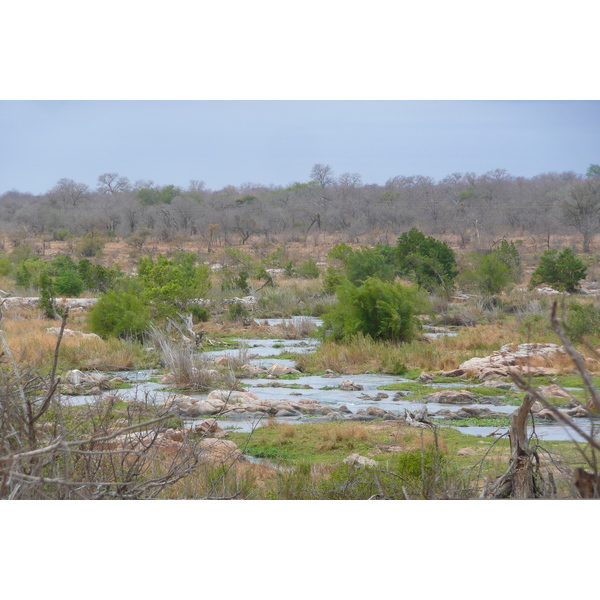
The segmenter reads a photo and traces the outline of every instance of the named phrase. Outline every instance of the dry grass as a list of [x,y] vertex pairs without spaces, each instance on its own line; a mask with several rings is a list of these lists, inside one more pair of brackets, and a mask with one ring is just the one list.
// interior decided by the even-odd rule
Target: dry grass
[[[59,369],[103,370],[108,371],[142,368],[152,362],[152,357],[139,345],[115,339],[107,340],[73,337],[64,337],[61,343],[59,358]],[[49,369],[52,362],[58,337],[45,330],[51,327],[60,327],[60,321],[41,319],[37,311],[27,311],[12,309],[4,312],[1,324],[7,341],[16,362],[24,368]],[[66,328],[75,331],[85,332],[85,321],[80,314],[68,320]]]

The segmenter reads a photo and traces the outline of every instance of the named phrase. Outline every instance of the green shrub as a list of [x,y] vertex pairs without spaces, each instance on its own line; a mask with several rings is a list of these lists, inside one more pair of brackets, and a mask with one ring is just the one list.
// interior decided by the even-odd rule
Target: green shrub
[[84,284],[79,274],[73,270],[66,270],[57,275],[54,281],[54,288],[57,294],[61,296],[72,297],[78,297],[82,292],[84,288]]
[[598,336],[600,333],[600,310],[591,304],[584,304],[572,303],[568,308],[566,320],[566,331],[571,340],[579,342],[583,340],[585,336]]
[[320,271],[315,261],[310,257],[307,260],[299,265],[296,270],[299,276],[303,278],[310,279],[317,279],[320,275]]
[[196,304],[191,304],[188,306],[188,310],[192,315],[193,321],[194,323],[201,322],[205,322],[209,321],[211,317],[211,313],[207,307]]
[[419,286],[432,291],[439,287],[447,288],[451,287],[455,278],[458,274],[456,267],[456,258],[454,252],[447,244],[432,237],[427,237],[414,226],[410,231],[403,234],[398,238],[396,248],[396,259],[400,274],[414,278]]
[[395,277],[395,269],[394,265],[390,264],[383,253],[379,249],[364,248],[350,252],[345,256],[344,263],[347,277],[356,286],[363,284],[370,277],[376,277],[383,281],[393,281]]
[[546,250],[542,255],[538,265],[532,275],[530,281],[529,288],[532,289],[544,283],[559,291],[572,292],[576,290],[581,280],[585,279],[587,270],[583,263],[577,257],[569,247],[563,249],[560,253],[556,250]]
[[228,318],[233,321],[237,321],[241,320],[249,315],[249,313],[242,303],[236,302],[229,305],[227,310],[228,314]]
[[323,315],[323,325],[320,331],[323,338],[339,341],[360,334],[368,336],[374,340],[387,340],[401,342],[412,340],[420,329],[420,323],[415,315],[425,309],[426,299],[414,288],[405,287],[396,283],[385,282],[376,278],[369,278],[361,285],[357,287],[348,282],[343,283],[337,290],[337,303]]
[[141,340],[150,323],[150,312],[148,307],[135,291],[123,291],[109,290],[99,298],[97,302],[90,311],[88,317],[88,322],[92,331],[104,338],[112,337],[133,338]]
[[328,266],[325,275],[323,279],[323,289],[325,293],[330,294],[335,293],[336,288],[343,283],[347,279],[343,272],[339,269],[332,266]]
[[11,272],[12,268],[12,264],[9,258],[5,256],[1,257],[0,258],[0,276],[5,276],[9,274]]

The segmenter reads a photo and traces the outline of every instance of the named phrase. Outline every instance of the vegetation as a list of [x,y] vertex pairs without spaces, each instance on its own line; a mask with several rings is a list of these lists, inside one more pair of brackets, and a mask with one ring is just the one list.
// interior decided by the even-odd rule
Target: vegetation
[[323,315],[322,337],[339,341],[351,338],[359,334],[369,337],[374,340],[386,340],[394,342],[404,342],[413,340],[421,327],[416,314],[425,310],[425,300],[416,290],[396,283],[389,283],[372,276],[357,287],[348,282],[337,288],[337,303]]
[[531,289],[544,283],[560,291],[567,292],[573,292],[578,288],[580,281],[586,278],[587,268],[568,246],[559,252],[556,250],[546,250],[541,257],[538,265],[531,277],[529,285]]
[[[187,189],[143,183],[135,186],[116,174],[101,175],[96,191],[66,179],[40,198],[12,191],[0,196],[0,212],[7,227],[0,250],[0,290],[3,296],[39,296],[38,309],[2,308],[3,360],[0,364],[2,470],[9,452],[18,457],[10,476],[20,477],[21,486],[7,487],[8,475],[1,481],[3,497],[55,498],[96,497],[357,499],[362,498],[478,498],[484,491],[484,476],[491,480],[506,473],[512,450],[507,440],[482,440],[459,434],[455,425],[508,426],[506,418],[451,421],[452,427],[413,428],[401,422],[333,422],[296,425],[273,422],[250,434],[228,433],[245,453],[276,464],[216,464],[195,459],[165,442],[164,435],[182,435],[182,422],[158,407],[105,399],[84,409],[57,406],[55,383],[68,369],[107,370],[162,366],[171,373],[179,389],[237,389],[247,355],[241,351],[234,368],[216,369],[201,350],[233,346],[232,338],[302,338],[312,334],[313,322],[288,322],[274,328],[255,322],[266,317],[322,316],[321,342],[315,353],[286,354],[304,374],[384,373],[415,379],[424,370],[436,373],[457,369],[463,361],[497,351],[502,345],[529,342],[565,342],[548,324],[550,301],[532,290],[542,284],[573,293],[587,276],[598,278],[600,259],[591,253],[595,233],[572,215],[587,216],[579,200],[594,196],[592,165],[585,179],[575,174],[547,174],[518,181],[502,171],[451,176],[437,183],[422,177],[395,177],[382,186],[364,186],[350,173],[336,178],[328,165],[315,165],[309,182],[269,188],[254,185],[210,191],[197,181]],[[592,369],[595,359],[584,343],[600,346],[600,311],[591,297],[564,297],[565,332]],[[558,497],[578,497],[571,470],[591,466],[590,443],[531,445],[542,464],[556,467]],[[147,463],[141,450],[122,449],[119,461],[91,446],[90,435],[112,436],[129,427],[155,432],[150,448],[163,449]],[[575,403],[593,407],[594,392],[586,378],[572,375],[573,363],[563,354],[551,364],[559,376],[531,379],[537,385],[558,384],[572,388]],[[73,333],[58,344],[48,325],[60,327],[64,310],[62,297],[92,295],[99,299],[89,313],[68,316]],[[503,397],[500,401],[524,407],[526,396],[439,375],[434,381],[443,384],[463,383],[479,395]],[[417,381],[402,381],[384,389],[409,392],[413,400],[431,392],[431,386]],[[455,335],[432,340],[423,335],[423,324],[452,328]],[[582,236],[586,257],[577,257],[570,248],[569,227]],[[198,444],[203,436],[192,433],[183,444],[198,457],[207,456]],[[361,468],[343,461],[355,452],[377,464]],[[488,209],[500,197],[507,199],[502,212]],[[548,403],[555,408],[573,400],[565,398]],[[94,331],[104,339],[81,335]],[[158,419],[156,428],[142,424]],[[29,460],[32,451],[44,459]],[[497,238],[509,231],[511,240]]]

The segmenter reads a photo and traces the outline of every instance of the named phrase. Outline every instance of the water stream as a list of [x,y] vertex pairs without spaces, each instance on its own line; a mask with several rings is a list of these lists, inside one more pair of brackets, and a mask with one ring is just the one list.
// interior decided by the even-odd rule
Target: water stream
[[[388,397],[377,400],[373,399],[380,391],[379,386],[410,381],[399,376],[366,373],[356,375],[323,376],[309,375],[290,380],[278,380],[282,387],[270,387],[269,380],[252,378],[241,379],[244,388],[261,398],[276,400],[287,399],[299,399],[316,400],[322,405],[337,409],[345,405],[353,414],[372,405],[402,416],[405,408],[412,411],[423,407],[423,402],[408,395],[396,400],[394,391],[384,392]],[[275,339],[238,339],[241,350],[254,357],[249,362],[254,365],[269,368],[273,363],[294,368],[295,364],[293,360],[277,357],[281,353],[295,352],[300,353],[314,351],[318,343],[313,339],[293,340]],[[123,398],[160,403],[171,392],[163,385],[148,380],[160,377],[159,371],[145,371],[110,373],[111,377],[120,376],[133,386],[129,389],[117,390]],[[535,423],[535,432],[541,440],[580,440],[560,424]],[[252,417],[220,418],[221,427],[244,431],[250,431],[268,421],[268,417],[260,418]],[[455,427],[463,433],[485,437],[494,432],[498,434],[506,432],[507,428],[487,427]],[[442,409],[456,411],[467,405],[427,403],[427,409],[430,415]],[[70,404],[82,404],[97,400],[99,396],[63,396],[64,401]],[[339,384],[346,378],[363,387],[363,391],[344,391],[339,389]],[[224,355],[238,357],[240,349],[206,352],[206,356],[211,359]],[[288,417],[277,420],[293,423],[324,420],[324,417]],[[488,405],[492,411],[509,415],[517,408],[512,405]],[[453,384],[429,384],[433,392],[436,387],[449,387],[468,388],[469,384],[457,383]],[[577,419],[576,424],[590,434],[591,424],[588,419]],[[282,319],[267,319],[259,322],[268,321],[270,325],[282,323]],[[207,394],[189,394],[195,397],[203,397]],[[432,332],[432,336],[440,336],[441,332]],[[318,319],[314,319],[315,324],[319,324]]]

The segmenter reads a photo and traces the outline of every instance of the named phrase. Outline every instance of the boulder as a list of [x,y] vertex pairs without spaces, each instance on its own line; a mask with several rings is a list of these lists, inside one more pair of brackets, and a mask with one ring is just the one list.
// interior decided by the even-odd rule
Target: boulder
[[475,402],[479,399],[477,395],[465,389],[461,390],[441,390],[428,395],[422,398],[422,402],[431,402],[443,404],[470,404]]
[[111,389],[109,378],[107,376],[97,373],[85,373],[79,370],[70,370],[65,376],[64,382],[75,387],[87,388],[96,387],[102,390]]
[[569,398],[572,396],[567,391],[563,389],[559,386],[555,384],[552,384],[547,386],[541,386],[537,389],[544,397],[557,398]]
[[275,375],[275,376],[291,374],[300,374],[300,371],[289,367],[282,366],[274,362],[267,370],[268,375]]
[[374,467],[378,466],[377,462],[372,459],[365,457],[356,453],[349,456],[343,460],[343,463],[350,464],[356,468]]
[[417,379],[417,381],[421,382],[422,383],[426,383],[430,382],[434,379],[433,375],[427,372],[423,371]]
[[566,354],[564,348],[555,344],[547,343],[529,343],[517,345],[513,343],[502,346],[499,350],[486,357],[475,357],[462,363],[459,368],[465,376],[478,378],[482,380],[508,376],[513,372],[520,375],[525,374],[548,375],[559,373],[556,369],[551,366],[558,356]]
[[361,391],[364,389],[363,386],[354,383],[353,381],[349,380],[343,380],[340,385],[338,389],[345,391]]
[[198,443],[198,453],[202,462],[221,464],[229,464],[233,462],[248,462],[241,451],[236,444],[230,441],[216,438],[205,438]]

